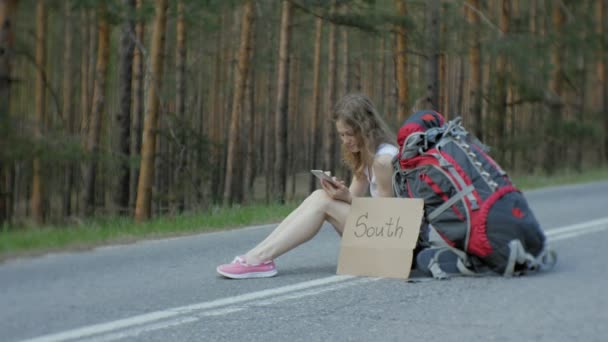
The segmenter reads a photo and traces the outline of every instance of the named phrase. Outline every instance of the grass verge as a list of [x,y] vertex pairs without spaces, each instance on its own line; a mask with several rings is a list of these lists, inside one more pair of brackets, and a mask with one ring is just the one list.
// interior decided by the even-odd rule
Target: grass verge
[[[78,225],[33,227],[18,229],[3,227],[0,231],[0,261],[20,256],[33,256],[55,251],[88,249],[97,246],[108,244],[127,243],[139,240],[183,235],[229,229],[252,225],[278,222],[296,207],[300,202],[293,202],[283,205],[252,205],[229,208],[214,208],[205,212],[159,217],[142,224],[134,223],[131,218],[117,217],[101,218]],[[601,180],[608,180],[608,168],[588,170],[583,173],[565,171],[552,176],[536,175],[513,175],[514,182],[520,189],[527,190],[550,186],[582,183]]]
[[156,218],[144,223],[135,223],[131,218],[119,217],[99,218],[79,225],[59,226],[27,227],[17,229],[5,227],[0,231],[0,261],[20,256],[33,256],[55,251],[88,249],[97,246],[108,244],[130,243],[137,240],[159,238],[222,230],[267,223],[278,222],[296,207],[298,202],[281,205],[277,204],[265,205],[253,205],[229,208],[220,208],[216,207],[204,212],[183,214],[176,216],[165,216]]
[[523,190],[529,190],[546,187],[573,184],[577,184],[604,180],[608,180],[608,168],[600,168],[596,169],[590,169],[583,172],[579,172],[571,170],[565,170],[551,176],[536,174],[538,175],[513,175],[513,181],[517,187]]

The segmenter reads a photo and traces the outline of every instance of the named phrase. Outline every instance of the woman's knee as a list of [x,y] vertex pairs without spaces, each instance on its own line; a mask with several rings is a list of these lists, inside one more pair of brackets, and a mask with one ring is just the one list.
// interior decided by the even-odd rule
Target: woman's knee
[[307,204],[310,205],[317,207],[326,207],[332,200],[323,189],[318,189],[316,190],[310,194],[306,200]]

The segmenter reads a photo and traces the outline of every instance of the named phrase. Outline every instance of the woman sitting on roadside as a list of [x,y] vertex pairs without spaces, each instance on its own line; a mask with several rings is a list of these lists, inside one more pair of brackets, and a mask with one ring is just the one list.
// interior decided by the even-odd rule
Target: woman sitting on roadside
[[316,190],[297,208],[281,222],[275,230],[264,240],[245,254],[237,257],[231,263],[218,266],[216,271],[225,277],[239,279],[249,278],[272,277],[278,273],[274,261],[278,257],[310,239],[316,235],[325,221],[331,223],[338,233],[342,234],[353,198],[363,196],[369,193],[373,197],[393,197],[392,178],[393,171],[392,160],[398,153],[394,136],[380,116],[369,98],[361,94],[349,94],[342,98],[334,108],[335,125],[341,140],[343,157],[353,174],[353,180],[348,188],[344,182],[333,177],[333,181],[321,180],[322,189]]

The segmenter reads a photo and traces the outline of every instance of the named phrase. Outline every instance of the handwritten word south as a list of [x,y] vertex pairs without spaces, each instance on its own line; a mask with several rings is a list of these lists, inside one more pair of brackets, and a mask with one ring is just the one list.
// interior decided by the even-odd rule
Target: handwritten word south
[[356,226],[354,231],[354,235],[359,238],[364,237],[390,237],[401,238],[404,232],[404,228],[399,225],[399,218],[398,216],[396,222],[393,222],[393,217],[390,217],[387,222],[382,225],[372,226],[374,225],[368,225],[368,213],[365,213],[357,218],[356,222]]

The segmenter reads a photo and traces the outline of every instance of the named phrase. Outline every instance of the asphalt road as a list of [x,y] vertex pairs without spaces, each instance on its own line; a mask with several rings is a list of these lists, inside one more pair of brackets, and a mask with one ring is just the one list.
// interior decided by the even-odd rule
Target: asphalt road
[[331,227],[326,227],[311,241],[277,260],[279,274],[276,278],[234,281],[221,278],[215,272],[215,266],[245,251],[268,234],[274,226],[268,226],[99,248],[91,251],[53,254],[42,257],[13,260],[0,265],[0,341],[305,341],[608,341],[608,257],[605,251],[608,244],[608,181],[584,185],[560,187],[528,192],[526,196],[560,257],[553,271],[517,278],[455,278],[445,281],[417,278],[412,282],[390,279],[335,276],[340,241]]

